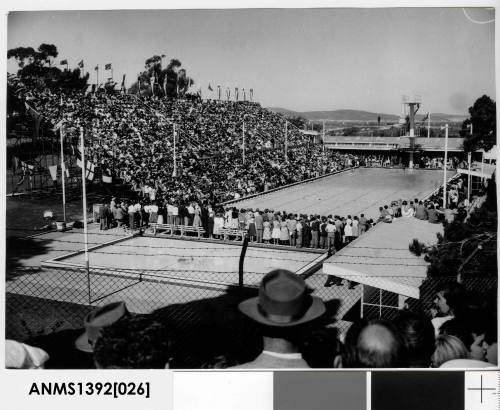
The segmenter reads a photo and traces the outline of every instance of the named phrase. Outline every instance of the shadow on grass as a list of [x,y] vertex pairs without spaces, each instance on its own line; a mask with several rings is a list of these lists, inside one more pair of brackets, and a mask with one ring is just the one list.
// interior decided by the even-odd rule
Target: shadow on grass
[[24,275],[28,273],[24,267],[22,261],[36,255],[42,255],[48,253],[49,249],[48,244],[52,241],[39,238],[23,238],[11,237],[6,240],[6,280],[9,281],[21,275]]

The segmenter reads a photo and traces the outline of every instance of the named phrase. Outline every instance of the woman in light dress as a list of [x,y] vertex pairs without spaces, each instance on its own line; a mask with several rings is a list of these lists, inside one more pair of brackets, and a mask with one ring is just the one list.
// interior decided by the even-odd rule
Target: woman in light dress
[[273,221],[272,239],[274,244],[277,245],[279,240],[281,236],[281,232],[280,225],[281,217],[278,215]]
[[194,205],[195,211],[193,222],[193,226],[196,227],[200,227],[202,226],[201,217],[201,209],[199,205],[197,204]]
[[281,220],[280,223],[280,242],[282,245],[286,245],[289,244],[290,237],[289,234],[288,225],[287,220]]
[[345,224],[344,231],[345,243],[347,244],[351,242],[352,240],[352,231],[353,233],[352,225],[352,221],[349,217],[349,219],[347,219],[346,226]]
[[264,218],[263,227],[263,241],[267,244],[269,244],[269,242],[271,239],[271,232],[270,223],[266,216],[265,220]]
[[221,230],[224,226],[224,219],[221,213],[217,213],[214,218],[214,222],[213,233],[214,237],[215,237],[220,239],[221,231]]

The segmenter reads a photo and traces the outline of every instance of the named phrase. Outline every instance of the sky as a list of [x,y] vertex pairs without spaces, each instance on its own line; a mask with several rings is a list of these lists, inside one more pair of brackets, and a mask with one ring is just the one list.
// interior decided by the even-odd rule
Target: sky
[[[208,83],[216,91],[216,86],[254,90],[254,100],[267,107],[281,107],[299,111],[355,109],[391,114],[401,114],[401,95],[420,95],[422,99],[421,112],[463,114],[484,93],[495,99],[495,23],[479,24],[470,21],[461,8],[403,8],[369,9],[328,8],[322,9],[164,10],[65,11],[53,12],[11,12],[8,17],[7,49],[22,46],[38,47],[42,43],[55,44],[60,52],[55,62],[66,59],[73,68],[83,58],[86,70],[91,72],[91,82],[96,82],[94,67],[99,64],[100,82],[107,73],[103,70],[105,63],[112,63],[115,81],[121,82],[122,75],[126,73],[126,84],[130,85],[144,67],[144,62],[149,56],[165,54],[167,59],[178,58],[188,73],[202,89],[203,97],[208,97]],[[492,9],[468,8],[465,13],[473,20],[484,21],[495,18]],[[13,60],[7,63],[9,73],[18,70]]]

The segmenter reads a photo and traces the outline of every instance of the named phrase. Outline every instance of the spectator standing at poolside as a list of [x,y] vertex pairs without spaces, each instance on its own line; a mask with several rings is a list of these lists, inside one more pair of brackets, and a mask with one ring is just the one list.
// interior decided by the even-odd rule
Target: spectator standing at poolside
[[290,246],[295,246],[296,244],[296,235],[297,237],[296,228],[297,223],[296,216],[289,214],[288,217],[287,222],[287,226],[289,231],[290,239]]
[[284,215],[282,220],[280,222],[280,244],[284,245],[289,244],[289,242],[290,236],[289,238],[288,224],[286,219],[283,218],[287,217]]
[[258,210],[255,213],[255,218],[254,216],[255,221],[256,235],[256,239],[258,243],[262,243],[263,239],[263,231],[264,229],[262,212]]
[[359,221],[357,216],[355,216],[353,217],[352,226],[352,236],[353,240],[357,238],[359,235]]
[[302,219],[298,217],[297,216],[296,230],[297,234],[296,247],[298,248],[302,247],[302,232],[303,228]]
[[272,237],[274,245],[277,245],[281,235],[280,222],[280,217],[278,216],[277,218],[273,220],[273,222],[272,227],[273,225],[272,232]]
[[361,235],[367,231],[367,226],[368,222],[364,215],[365,214],[361,214],[359,220],[359,229],[360,235]]
[[314,248],[318,248],[319,242],[319,227],[320,223],[317,216],[313,216],[312,218],[311,225],[311,247]]
[[326,229],[327,225],[328,225],[326,217],[322,216],[321,221],[319,228],[320,242],[320,248],[323,249],[327,249],[328,245],[328,233]]
[[327,234],[327,248],[336,248],[335,244],[336,240],[336,234],[337,230],[336,226],[331,219],[329,219],[325,228],[325,230]]

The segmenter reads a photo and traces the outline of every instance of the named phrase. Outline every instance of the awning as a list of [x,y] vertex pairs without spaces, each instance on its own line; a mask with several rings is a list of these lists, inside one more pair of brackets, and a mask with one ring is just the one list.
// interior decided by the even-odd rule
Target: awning
[[436,234],[444,232],[441,224],[433,224],[413,218],[397,218],[391,224],[380,223],[360,237],[351,244],[324,262],[323,267],[324,273],[409,297],[419,298],[419,286],[427,276],[427,263],[422,256],[418,257],[409,251],[408,247],[414,238],[426,244],[433,244],[437,242]]
[[491,179],[496,170],[496,165],[492,164],[485,163],[481,165],[481,162],[473,162],[471,166],[471,170],[465,169],[458,169],[457,171],[462,174],[474,176],[489,179]]

